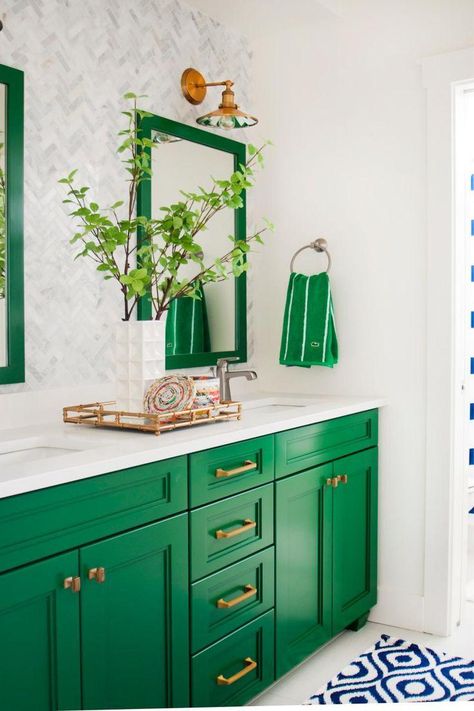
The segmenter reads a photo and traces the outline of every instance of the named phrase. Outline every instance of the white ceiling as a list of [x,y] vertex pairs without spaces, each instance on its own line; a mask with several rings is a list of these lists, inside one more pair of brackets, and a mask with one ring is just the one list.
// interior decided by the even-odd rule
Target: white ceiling
[[287,27],[319,21],[329,15],[341,15],[343,6],[344,0],[201,0],[185,0],[187,4],[222,23],[233,27],[240,32],[253,37],[263,33],[269,33],[282,30]]

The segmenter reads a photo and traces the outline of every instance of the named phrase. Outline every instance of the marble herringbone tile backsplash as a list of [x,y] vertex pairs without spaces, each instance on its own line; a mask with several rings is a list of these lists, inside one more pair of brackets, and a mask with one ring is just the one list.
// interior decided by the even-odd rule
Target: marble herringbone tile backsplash
[[86,383],[105,383],[113,380],[113,325],[120,317],[120,304],[113,287],[102,281],[90,262],[73,261],[74,251],[68,242],[74,227],[62,202],[63,190],[56,180],[76,167],[83,182],[94,187],[94,198],[101,204],[124,197],[124,174],[115,151],[124,103],[121,97],[127,91],[148,95],[143,106],[155,113],[189,123],[202,107],[192,108],[180,95],[179,78],[185,66],[197,66],[210,77],[233,77],[238,87],[238,96],[243,106],[251,106],[245,91],[249,83],[251,56],[246,38],[226,29],[177,0],[6,0],[0,10],[5,29],[0,34],[0,62],[25,71],[25,246],[26,328],[26,384],[0,387],[0,393]]

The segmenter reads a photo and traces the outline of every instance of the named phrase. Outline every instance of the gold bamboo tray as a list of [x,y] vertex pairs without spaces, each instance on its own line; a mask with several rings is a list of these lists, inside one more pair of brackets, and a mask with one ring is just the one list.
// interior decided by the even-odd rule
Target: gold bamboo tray
[[157,414],[140,412],[130,412],[113,408],[115,401],[63,407],[63,422],[115,429],[137,430],[158,435],[162,432],[198,425],[215,422],[241,419],[242,409],[242,402],[225,402],[212,406]]

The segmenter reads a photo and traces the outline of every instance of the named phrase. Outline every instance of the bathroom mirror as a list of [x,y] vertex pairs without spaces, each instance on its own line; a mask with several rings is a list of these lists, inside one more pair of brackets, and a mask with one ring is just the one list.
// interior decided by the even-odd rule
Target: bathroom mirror
[[23,255],[23,72],[0,64],[0,384],[24,382]]
[[[181,190],[193,192],[198,186],[212,187],[212,177],[219,179],[226,178],[245,161],[246,152],[245,145],[227,138],[154,115],[143,120],[141,127],[143,131],[142,136],[152,139],[155,147],[151,150],[153,178],[141,184],[139,198],[139,214],[156,217],[162,216],[161,207],[182,199]],[[176,300],[168,312],[166,363],[168,369],[214,365],[220,357],[237,357],[242,361],[246,360],[246,274],[238,278],[205,285],[202,290],[203,298],[198,300],[188,298]],[[203,248],[205,264],[209,264],[229,250],[229,234],[238,239],[246,239],[246,215],[245,206],[237,210],[227,209],[217,215],[198,239]],[[150,303],[144,298],[140,303],[139,318],[148,319],[151,315]],[[190,263],[181,274],[190,278],[198,271],[196,263]]]

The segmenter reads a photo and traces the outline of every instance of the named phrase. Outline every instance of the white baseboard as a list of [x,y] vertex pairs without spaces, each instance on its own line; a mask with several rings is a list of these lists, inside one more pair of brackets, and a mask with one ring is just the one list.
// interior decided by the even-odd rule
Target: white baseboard
[[396,627],[417,631],[428,631],[423,629],[424,621],[424,596],[407,593],[397,589],[383,587],[378,589],[378,604],[371,610],[369,621]]

